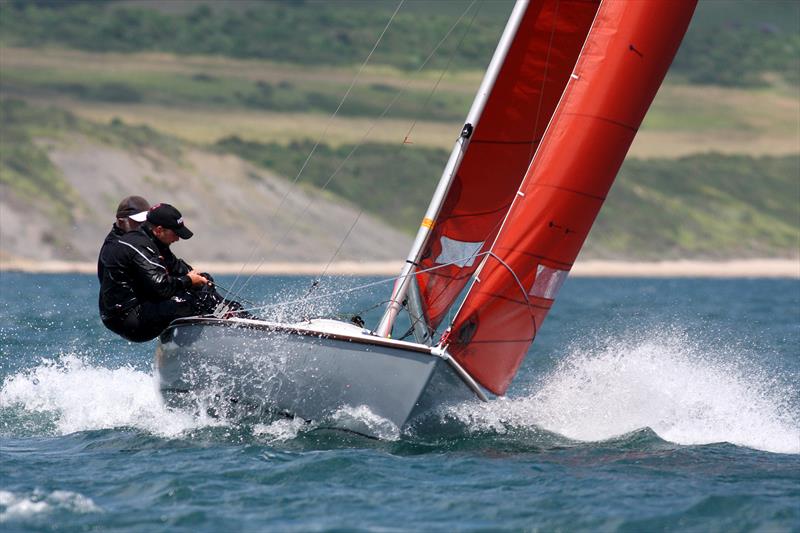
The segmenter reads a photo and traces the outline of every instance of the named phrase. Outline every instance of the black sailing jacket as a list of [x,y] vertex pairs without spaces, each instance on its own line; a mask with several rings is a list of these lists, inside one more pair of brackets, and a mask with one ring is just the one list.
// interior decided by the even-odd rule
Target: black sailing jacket
[[190,266],[175,256],[168,247],[156,239],[145,223],[139,230],[125,233],[115,226],[108,235],[101,249],[98,261],[98,275],[101,285],[99,299],[100,314],[103,321],[124,316],[131,309],[142,302],[164,300],[191,287],[191,280],[186,274],[191,270]]

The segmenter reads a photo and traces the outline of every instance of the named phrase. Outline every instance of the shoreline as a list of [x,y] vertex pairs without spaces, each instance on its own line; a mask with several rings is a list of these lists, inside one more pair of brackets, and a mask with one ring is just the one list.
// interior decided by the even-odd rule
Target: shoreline
[[[800,259],[741,259],[722,261],[680,260],[655,262],[635,261],[588,260],[575,262],[570,276],[583,277],[654,277],[663,278],[674,277],[723,278],[781,278],[800,279]],[[273,262],[243,267],[241,263],[196,261],[195,266],[198,270],[210,272],[214,275],[292,275],[305,276],[320,275],[325,269],[326,263],[296,262]],[[10,272],[58,274],[67,273],[96,274],[96,262],[77,262],[52,260],[42,261],[23,259],[1,259],[0,272]],[[373,262],[339,262],[331,264],[327,270],[328,275],[377,276],[393,277],[399,273],[402,264],[400,260]]]

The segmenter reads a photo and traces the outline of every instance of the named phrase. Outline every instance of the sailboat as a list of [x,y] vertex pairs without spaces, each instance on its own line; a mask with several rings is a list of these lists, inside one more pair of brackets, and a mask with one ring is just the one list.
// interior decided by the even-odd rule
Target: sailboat
[[[290,324],[240,318],[199,317],[176,320],[161,334],[154,359],[161,393],[168,405],[183,406],[215,401],[216,409],[239,405],[370,434],[375,430],[354,427],[342,410],[363,408],[403,429],[445,403],[504,396],[544,321],[585,240],[631,144],[677,50],[694,12],[696,0],[517,0],[393,289],[385,313],[374,329],[337,320],[317,319]],[[414,341],[391,339],[397,316],[405,308],[412,320]]]

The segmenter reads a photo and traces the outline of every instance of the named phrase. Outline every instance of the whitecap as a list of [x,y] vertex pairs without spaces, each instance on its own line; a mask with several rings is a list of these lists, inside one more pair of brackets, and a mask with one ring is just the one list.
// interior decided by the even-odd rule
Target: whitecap
[[737,347],[699,345],[680,333],[668,332],[654,335],[647,334],[608,341],[599,348],[573,348],[558,367],[530,386],[529,394],[513,398],[500,398],[487,404],[464,404],[448,409],[448,413],[468,425],[471,430],[505,432],[511,427],[538,427],[578,441],[603,441],[644,428],[650,428],[662,439],[682,445],[698,445],[722,442],[777,453],[800,453],[800,415],[794,402],[797,395],[795,380],[775,376],[745,359]]
[[361,434],[374,436],[382,440],[387,440],[392,441],[399,440],[401,433],[400,428],[390,420],[382,417],[371,411],[369,407],[365,405],[357,406],[345,406],[340,408],[331,416],[329,420],[333,427],[349,430]]
[[43,360],[37,367],[5,377],[0,390],[0,407],[20,406],[28,412],[49,414],[53,417],[57,433],[63,435],[82,431],[121,427],[131,427],[164,437],[173,437],[197,427],[222,423],[213,419],[195,416],[188,412],[174,411],[165,407],[158,392],[154,376],[129,366],[112,369],[93,364],[77,354],[66,354],[55,360]]
[[254,424],[252,431],[254,436],[262,438],[268,443],[273,444],[285,442],[294,439],[304,430],[308,428],[308,423],[300,417],[295,418],[284,418],[268,423]]
[[4,522],[30,519],[59,510],[63,510],[81,514],[102,512],[101,508],[88,497],[76,492],[61,490],[55,490],[48,494],[40,490],[36,490],[29,494],[17,495],[10,491],[0,490],[0,523]]

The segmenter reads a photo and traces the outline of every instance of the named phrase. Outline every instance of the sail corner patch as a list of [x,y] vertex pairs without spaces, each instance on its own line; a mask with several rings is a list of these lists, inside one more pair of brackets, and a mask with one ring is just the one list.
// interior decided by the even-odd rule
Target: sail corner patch
[[460,241],[443,236],[440,238],[441,252],[435,260],[435,264],[452,264],[461,267],[471,267],[474,263],[476,257],[483,246],[484,241],[476,242],[470,242]]
[[568,271],[555,269],[539,264],[537,270],[534,282],[529,292],[530,296],[547,299],[554,300],[559,290],[566,279]]

